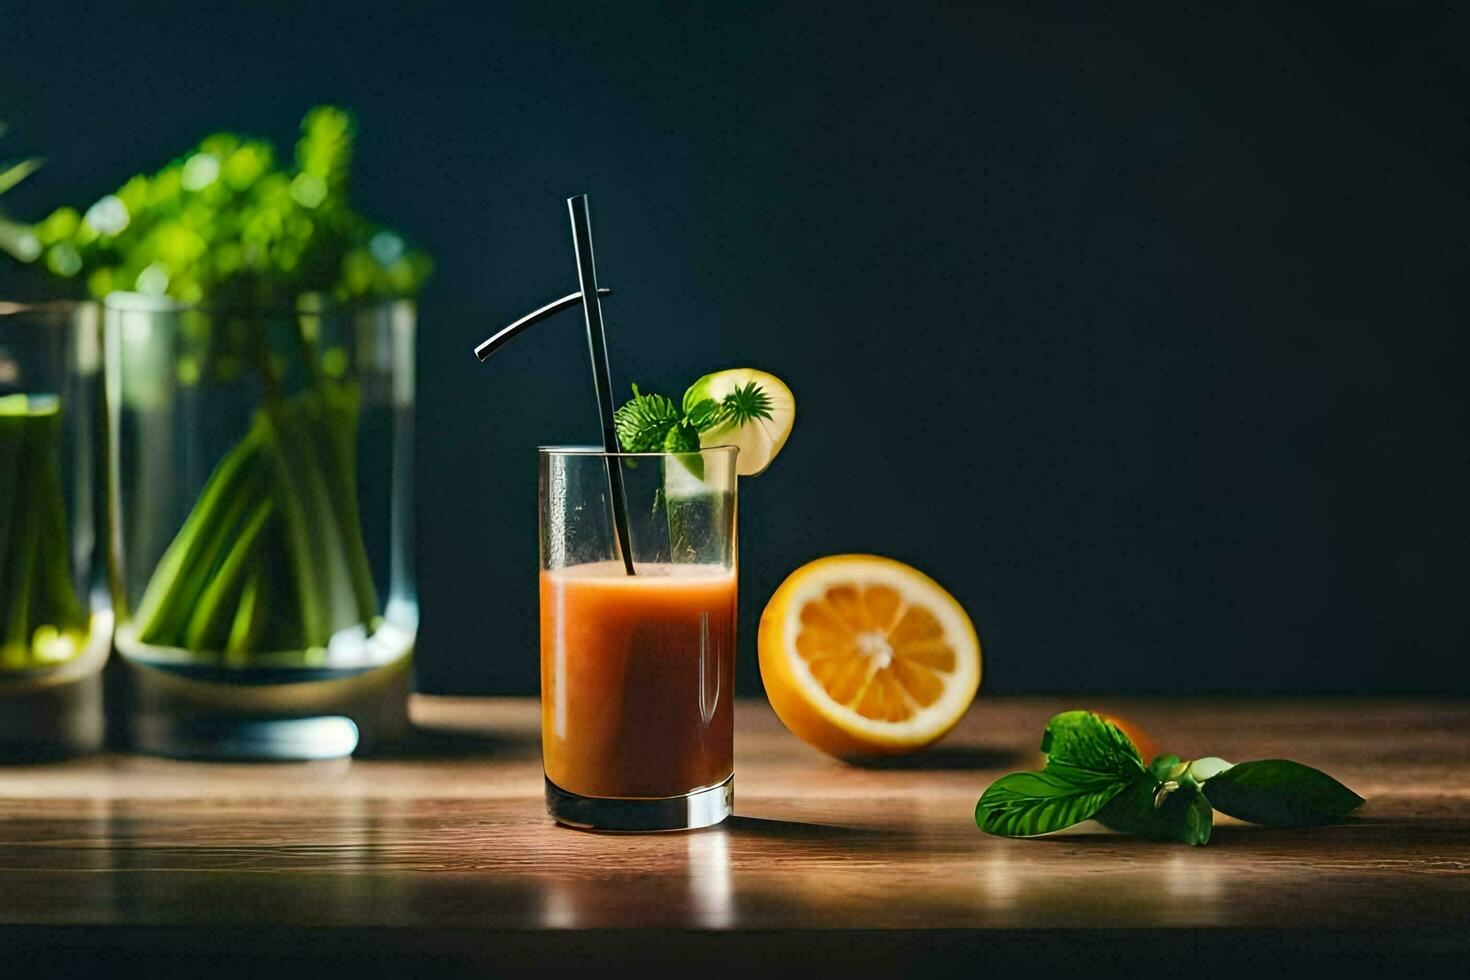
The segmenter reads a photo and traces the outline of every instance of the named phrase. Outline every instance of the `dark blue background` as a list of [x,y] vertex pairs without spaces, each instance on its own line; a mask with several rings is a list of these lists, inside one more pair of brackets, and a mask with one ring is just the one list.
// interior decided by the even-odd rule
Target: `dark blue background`
[[784,574],[816,555],[858,549],[916,563],[951,588],[977,620],[990,689],[1470,689],[1465,603],[1470,454],[1466,447],[1467,19],[1455,5],[1066,5],[770,4],[758,7],[514,5],[483,11],[419,4],[0,4],[0,116],[11,123],[3,154],[44,153],[52,162],[6,206],[33,218],[59,202],[86,203],[220,127],[260,133],[288,145],[307,106],[332,99],[359,111],[358,202],[436,255],[439,271],[421,304],[418,495],[422,686],[438,691],[533,691],[536,687],[534,445],[597,438],[581,321],[571,314],[482,367],[468,350],[498,324],[576,286],[563,198],[593,194],[616,381],[677,392],[700,372],[734,364],[766,366],[791,382],[800,406],[796,433],[773,469],[743,486],[743,690],[757,690],[753,624]]

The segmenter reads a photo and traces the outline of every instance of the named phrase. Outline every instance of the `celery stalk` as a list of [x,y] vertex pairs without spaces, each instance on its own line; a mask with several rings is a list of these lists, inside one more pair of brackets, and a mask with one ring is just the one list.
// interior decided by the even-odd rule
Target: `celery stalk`
[[323,557],[316,552],[309,517],[311,508],[305,499],[309,490],[309,478],[305,476],[314,464],[309,460],[293,459],[289,451],[291,422],[289,408],[284,406],[267,406],[265,413],[270,450],[268,454],[272,473],[278,485],[278,499],[282,507],[282,521],[288,565],[293,577],[302,630],[299,646],[305,647],[323,644],[330,632],[329,614],[319,586],[318,561]]
[[268,562],[262,556],[268,548],[257,549],[254,555],[254,562],[246,580],[225,645],[227,658],[236,661],[247,660],[251,650],[256,649],[261,637],[267,626],[272,597],[273,579]]
[[52,635],[85,630],[87,615],[70,578],[69,541],[60,465],[61,416],[53,398],[41,402],[22,394],[0,399],[0,523],[0,668],[26,669],[55,662],[57,648],[51,645],[43,656],[36,645],[38,634],[46,627]]
[[276,512],[276,504],[269,496],[256,503],[229,547],[227,553],[195,606],[185,637],[187,647],[191,649],[219,649],[227,642],[235,611],[243,592],[247,567],[262,532]]
[[[179,548],[179,560],[169,566],[163,579],[155,572],[139,611],[150,610],[146,618],[142,618],[138,636],[146,642],[180,646],[195,607],[240,525],[266,483],[258,467],[247,455],[245,466],[236,478],[223,482],[218,493],[202,499],[165,557],[165,562],[175,548]],[[147,604],[150,597],[156,597],[151,608]]]
[[251,652],[322,647],[338,629],[369,622],[376,611],[376,598],[359,523],[354,469],[358,404],[356,387],[322,378],[313,389],[290,397],[270,394],[248,436],[218,464],[194,508],[154,572],[136,616],[142,641],[222,654],[232,663],[248,663]]
[[328,499],[333,503],[339,538],[347,550],[346,561],[360,620],[366,623],[376,612],[376,596],[364,543],[359,532],[360,516],[356,480],[356,429],[359,406],[359,392],[357,387],[328,382],[322,388],[324,406],[323,449],[328,462],[323,472],[328,484]]
[[221,520],[235,510],[238,501],[246,501],[242,492],[258,481],[259,436],[252,432],[222,460],[210,477],[194,508],[155,569],[134,617],[138,625],[138,637],[146,642],[169,644],[176,638],[194,598],[203,587],[203,579],[214,560],[207,552],[208,542],[215,537]]
[[30,611],[38,525],[23,511],[33,504],[28,493],[19,493],[13,502],[18,511],[15,516],[17,532],[13,537],[6,587],[8,600],[2,645],[15,651],[8,655],[7,660],[23,657],[27,660],[31,638]]
[[44,417],[37,433],[50,451],[38,452],[35,459],[33,493],[43,524],[40,533],[44,542],[38,553],[40,600],[43,604],[37,611],[38,625],[45,624],[61,628],[84,625],[87,615],[72,583],[69,559],[69,533],[64,506],[64,494],[59,454],[62,416],[57,412]]

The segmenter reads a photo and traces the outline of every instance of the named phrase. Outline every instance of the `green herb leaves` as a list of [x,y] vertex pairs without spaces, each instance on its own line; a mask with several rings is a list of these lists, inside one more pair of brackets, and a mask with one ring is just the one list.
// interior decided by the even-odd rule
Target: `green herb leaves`
[[1049,753],[1046,769],[1039,773],[1015,773],[994,782],[977,803],[975,820],[983,831],[1004,836],[1025,837],[1050,833],[1093,817],[1118,794],[1145,774],[1138,752],[1124,733],[1111,723],[1088,711],[1072,711],[1055,716],[1048,724],[1042,740],[1042,751]]
[[1088,783],[1075,781],[1053,771],[1015,773],[1002,777],[989,787],[976,806],[976,821],[983,831],[1001,836],[1024,837],[1043,835],[1072,825],[1092,817],[1123,789],[1125,784],[1117,780],[1104,779]]
[[694,399],[686,392],[682,410],[670,399],[662,395],[641,393],[636,384],[632,386],[633,397],[614,412],[614,426],[624,452],[697,452],[700,448],[700,434],[727,422],[743,425],[753,418],[771,418],[771,400],[759,384],[751,382],[716,401],[710,398]]
[[1169,788],[1150,775],[1137,780],[1116,796],[1096,814],[1096,819],[1110,829],[1154,840],[1173,841],[1199,845],[1207,843],[1212,831],[1212,810],[1197,786],[1180,786]]
[[681,420],[681,414],[670,398],[656,394],[643,395],[635,383],[632,387],[634,397],[614,412],[614,426],[623,450],[627,452],[659,452],[664,450],[665,441]]
[[1069,711],[1049,720],[1040,747],[1049,756],[1044,771],[1006,775],[991,785],[976,804],[976,824],[985,832],[1010,837],[1030,837],[1051,833],[1092,818],[1112,829],[1150,839],[1202,845],[1210,841],[1214,809],[1243,820],[1274,827],[1306,827],[1342,820],[1363,803],[1364,799],[1321,771],[1285,759],[1233,764],[1211,756],[1187,763],[1172,755],[1160,755],[1146,767],[1130,739],[1115,725],[1090,711]]
[[1131,778],[1142,773],[1144,767],[1138,751],[1126,734],[1114,724],[1088,711],[1077,710],[1059,714],[1049,721],[1043,734],[1041,750],[1048,755],[1048,769],[1063,766],[1092,773]]
[[[342,302],[366,298],[412,296],[422,285],[433,267],[427,256],[410,248],[400,236],[355,210],[348,191],[355,127],[353,116],[338,107],[319,106],[304,117],[293,161],[281,161],[271,143],[226,132],[215,133],[155,172],[136,175],[86,208],[60,207],[32,226],[0,220],[0,247],[22,262],[40,261],[53,276],[85,283],[88,292],[98,299],[115,290],[138,290],[221,307],[281,305],[289,309],[305,294],[321,294]],[[26,177],[34,163],[0,169],[0,191]]]
[[1273,759],[1239,764],[1207,780],[1209,799],[1217,810],[1239,819],[1276,827],[1300,827],[1324,824],[1343,819],[1364,802],[1363,798],[1323,772],[1288,760]]

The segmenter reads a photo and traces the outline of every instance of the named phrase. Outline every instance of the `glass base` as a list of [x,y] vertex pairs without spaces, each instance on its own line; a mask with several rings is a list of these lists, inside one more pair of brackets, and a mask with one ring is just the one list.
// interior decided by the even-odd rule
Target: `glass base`
[[100,670],[62,683],[32,686],[0,676],[0,763],[57,758],[97,751],[102,746],[104,732],[102,683]]
[[164,718],[152,718],[133,723],[131,730],[132,749],[139,752],[173,758],[225,761],[305,761],[342,758],[353,754],[360,742],[360,731],[352,719],[342,716],[321,716],[308,718],[262,719],[230,718],[180,720]]
[[174,758],[271,761],[318,760],[365,754],[400,743],[410,732],[407,703],[412,684],[412,654],[378,668],[288,683],[228,683],[154,667],[125,655],[128,695],[127,741],[135,751]]
[[105,732],[104,715],[103,671],[111,646],[112,621],[109,613],[98,613],[94,615],[92,638],[86,649],[73,660],[55,668],[12,672],[0,671],[0,762],[49,760],[96,751],[102,746]]
[[559,823],[579,829],[609,831],[669,831],[698,829],[719,824],[733,813],[733,774],[718,785],[681,796],[665,798],[612,798],[588,797],[568,792],[545,779],[545,794],[548,813]]

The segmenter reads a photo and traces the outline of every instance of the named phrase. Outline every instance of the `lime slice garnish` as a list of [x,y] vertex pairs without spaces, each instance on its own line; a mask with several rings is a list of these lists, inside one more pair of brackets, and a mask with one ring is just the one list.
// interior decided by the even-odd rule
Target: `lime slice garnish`
[[719,422],[700,432],[701,447],[729,445],[738,446],[737,473],[741,476],[754,476],[765,470],[783,447],[792,429],[795,415],[794,397],[787,385],[774,375],[750,368],[737,368],[708,374],[696,381],[684,395],[683,410],[691,414],[700,403],[710,401],[719,406],[733,406],[734,411],[725,411]]

